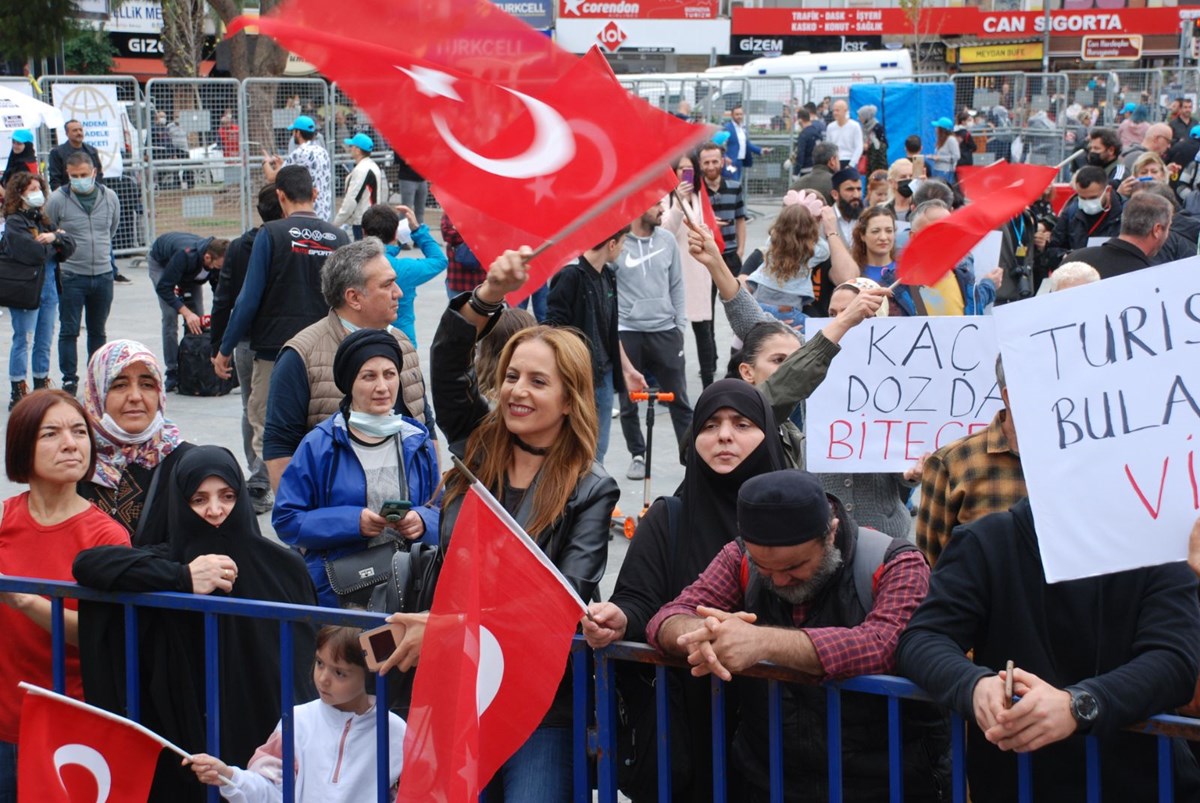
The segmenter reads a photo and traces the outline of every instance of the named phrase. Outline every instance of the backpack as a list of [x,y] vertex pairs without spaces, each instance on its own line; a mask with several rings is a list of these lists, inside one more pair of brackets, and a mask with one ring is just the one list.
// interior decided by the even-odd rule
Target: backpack
[[220,379],[214,372],[211,360],[212,353],[211,334],[207,329],[198,335],[186,330],[180,342],[178,357],[178,390],[180,394],[205,397],[221,396],[226,395],[238,386],[237,373],[233,373],[230,379]]
[[[408,543],[408,549],[396,551],[392,556],[390,577],[384,582],[373,587],[367,609],[373,612],[393,613],[397,612],[412,613],[427,611],[431,608],[434,590],[442,563],[442,555],[439,547],[421,542]],[[411,701],[415,671],[403,672],[394,670],[387,675],[389,708],[403,718],[407,718]]]

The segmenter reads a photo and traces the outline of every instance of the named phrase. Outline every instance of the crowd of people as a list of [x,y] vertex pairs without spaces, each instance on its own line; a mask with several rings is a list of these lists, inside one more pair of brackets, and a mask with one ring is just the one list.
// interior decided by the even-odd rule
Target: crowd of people
[[[370,607],[398,551],[448,549],[470,479],[439,464],[439,439],[492,493],[590,607],[581,632],[594,649],[622,640],[644,642],[692,667],[668,672],[675,800],[712,798],[709,673],[725,680],[764,660],[804,673],[813,683],[786,683],[781,697],[786,801],[828,799],[825,681],[867,674],[903,673],[933,698],[901,705],[905,800],[945,800],[950,793],[950,709],[971,721],[968,771],[974,801],[1016,798],[1016,753],[1037,751],[1033,783],[1039,799],[1083,799],[1085,734],[1097,735],[1105,792],[1121,800],[1156,800],[1156,744],[1121,729],[1190,700],[1200,668],[1200,609],[1195,576],[1181,563],[1049,586],[1042,573],[1002,363],[995,366],[1004,406],[986,428],[921,457],[902,473],[814,474],[805,471],[805,405],[854,327],[876,316],[983,315],[1047,288],[1057,292],[1196,253],[1197,233],[1170,150],[1200,140],[1200,126],[1152,124],[1122,148],[1117,127],[1088,130],[1088,162],[1073,173],[1074,198],[1055,216],[1047,199],[1003,226],[1000,265],[976,265],[970,256],[929,287],[895,282],[897,259],[910,238],[967,203],[955,186],[964,151],[953,122],[936,120],[938,152],[887,162],[887,137],[874,109],[835,101],[827,125],[817,109],[798,108],[797,174],[762,244],[746,242],[746,175],[757,152],[737,108],[719,138],[678,159],[670,195],[559,270],[531,315],[503,301],[528,283],[529,247],[507,251],[484,268],[444,215],[439,244],[414,208],[393,205],[366,133],[343,140],[355,160],[338,205],[327,152],[309,115],[296,116],[288,157],[266,156],[258,225],[232,241],[166,233],[150,247],[149,270],[162,313],[163,363],[146,344],[107,337],[116,200],[83,142],[52,163],[50,184],[19,150],[5,175],[3,272],[34,276],[32,307],[13,309],[6,473],[29,490],[5,501],[0,529],[0,573],[76,581],[106,591],[176,591],[332,607]],[[328,627],[295,638],[297,767],[281,766],[279,630],[266,622],[231,616],[220,624],[220,755],[206,755],[201,620],[165,609],[137,617],[142,721],[195,755],[160,760],[152,799],[199,800],[211,784],[228,800],[277,800],[283,772],[294,772],[300,800],[361,800],[374,783],[375,705],[356,629]],[[664,390],[684,472],[680,486],[642,516],[610,598],[599,598],[619,486],[604,466],[616,402],[633,480],[644,477],[646,444],[629,391]],[[168,394],[179,386],[178,316],[193,334],[203,331],[203,284],[212,288],[211,372],[242,381],[244,465],[227,448],[197,445],[167,417]],[[39,596],[5,593],[0,612],[10,642],[0,652],[0,803],[15,800],[20,679],[50,686],[50,603]],[[572,676],[566,672],[542,723],[492,780],[488,800],[558,802],[572,795]],[[124,617],[119,606],[66,604],[68,692],[119,713],[126,709]],[[848,694],[841,705],[845,800],[886,798],[890,767],[886,701]],[[768,697],[764,681],[730,685],[730,800],[769,800]],[[622,788],[636,801],[656,799],[654,672],[621,668]],[[413,297],[445,269],[448,301],[429,349],[429,376],[419,367]],[[388,610],[405,633],[380,672],[419,672],[427,610]],[[1200,767],[1183,742],[1173,742],[1177,800],[1200,795]],[[737,348],[720,366],[713,325],[718,296]],[[703,391],[691,404],[684,341],[690,323]],[[390,715],[391,782],[401,774],[404,719]],[[76,339],[84,310],[89,337],[81,400]],[[61,389],[49,376],[57,305]],[[256,515],[268,512],[283,547],[262,536]],[[819,331],[804,331],[812,316],[832,319]]]

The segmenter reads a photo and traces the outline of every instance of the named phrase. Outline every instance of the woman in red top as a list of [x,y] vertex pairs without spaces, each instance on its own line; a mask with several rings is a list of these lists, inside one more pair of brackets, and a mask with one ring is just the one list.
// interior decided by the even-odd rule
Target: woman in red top
[[[10,413],[6,437],[6,471],[10,481],[28,484],[30,490],[5,501],[0,526],[0,574],[72,581],[71,564],[79,550],[101,545],[130,545],[125,529],[78,494],[75,484],[95,470],[92,429],[78,400],[61,390],[39,390],[22,399]],[[16,750],[22,694],[17,685],[22,680],[49,688],[52,684],[51,647],[51,606],[48,599],[33,594],[1,593],[0,631],[5,637],[0,652],[0,803],[16,800]],[[67,693],[79,699],[83,698],[79,666],[76,602],[67,599],[65,615]]]

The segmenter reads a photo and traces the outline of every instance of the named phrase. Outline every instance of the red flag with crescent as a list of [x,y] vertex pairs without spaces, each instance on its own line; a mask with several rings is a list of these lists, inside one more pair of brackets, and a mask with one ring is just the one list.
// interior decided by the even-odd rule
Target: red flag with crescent
[[[530,262],[530,281],[509,299],[514,302],[536,289],[566,262],[621,227],[662,197],[662,165],[704,138],[706,129],[686,123],[634,97],[594,66],[560,49],[549,39],[485,0],[357,0],[353,10],[324,0],[286,0],[264,18],[237,18],[228,28],[231,35],[251,25],[310,62],[345,91],[398,152],[432,184],[435,196],[484,266],[509,247],[552,245]],[[248,120],[251,140],[256,138],[255,126],[270,127],[270,115]]]
[[415,680],[404,747],[404,767],[396,803],[455,803],[475,800],[497,770],[532,734],[549,708],[560,683],[576,627],[586,609],[579,597],[540,549],[480,483],[471,484],[462,503],[432,603]]
[[181,752],[147,729],[125,718],[30,684],[20,683],[26,691],[21,713],[18,760],[18,803],[114,803],[118,801],[144,801],[148,799],[159,753],[165,746]]
[[[988,233],[1001,227],[1038,199],[1057,173],[1057,167],[1002,163],[972,172],[963,189],[972,202],[955,211],[949,216],[926,227],[916,234],[902,252],[897,265],[896,276],[901,283],[914,286],[928,286],[934,284],[957,265]],[[988,270],[995,266],[976,266]]]

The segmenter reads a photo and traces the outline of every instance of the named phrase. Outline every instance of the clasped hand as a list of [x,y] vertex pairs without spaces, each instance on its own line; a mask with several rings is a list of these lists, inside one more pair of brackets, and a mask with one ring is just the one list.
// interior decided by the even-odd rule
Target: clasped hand
[[678,644],[687,650],[687,661],[692,666],[691,675],[698,677],[713,673],[726,682],[731,680],[733,673],[739,672],[763,660],[762,630],[753,626],[757,618],[755,614],[742,611],[731,613],[699,605],[696,613],[701,619],[700,626],[679,636]]

